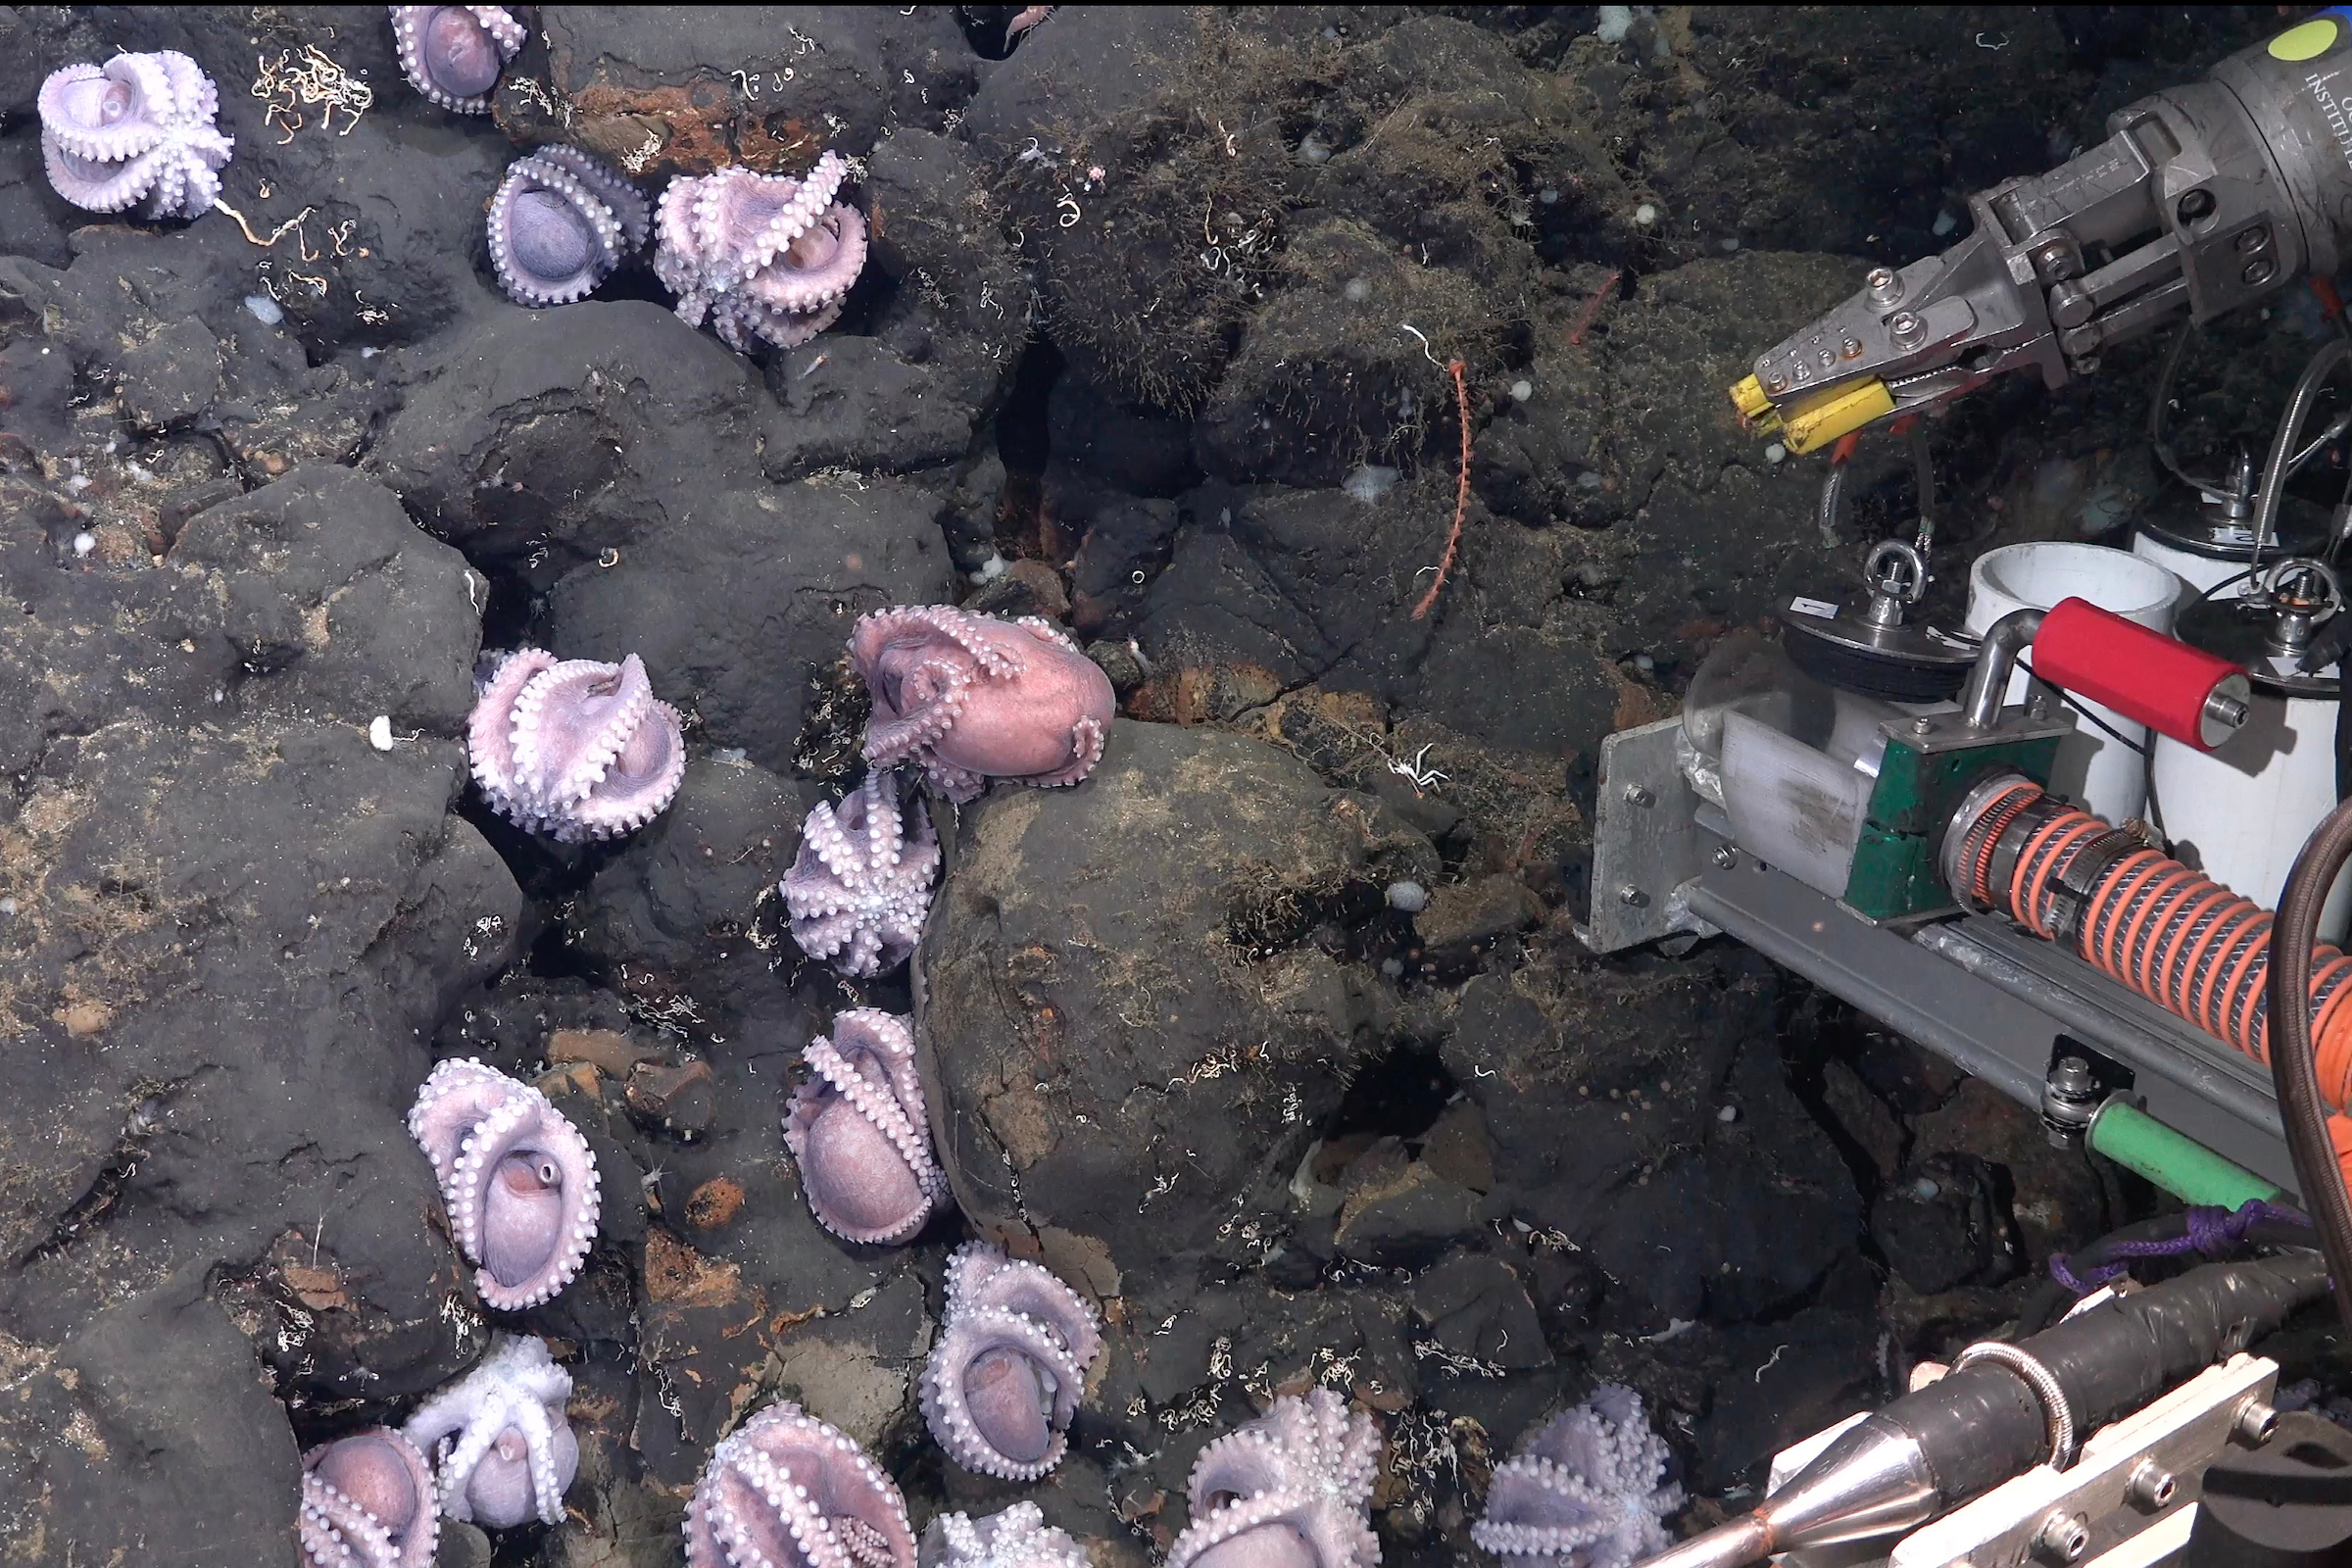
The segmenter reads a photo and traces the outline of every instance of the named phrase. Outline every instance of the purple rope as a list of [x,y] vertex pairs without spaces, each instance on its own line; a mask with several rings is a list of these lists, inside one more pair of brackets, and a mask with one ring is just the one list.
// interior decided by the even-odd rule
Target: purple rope
[[2234,1211],[2215,1206],[2190,1206],[2184,1211],[2185,1231],[2178,1237],[2118,1242],[2105,1250],[2112,1261],[2076,1272],[2069,1254],[2052,1254],[2048,1270],[2055,1281],[2081,1298],[2129,1272],[2132,1260],[2196,1253],[2214,1257],[2241,1244],[2252,1226],[2267,1219],[2307,1226],[2311,1220],[2297,1209],[2250,1199]]

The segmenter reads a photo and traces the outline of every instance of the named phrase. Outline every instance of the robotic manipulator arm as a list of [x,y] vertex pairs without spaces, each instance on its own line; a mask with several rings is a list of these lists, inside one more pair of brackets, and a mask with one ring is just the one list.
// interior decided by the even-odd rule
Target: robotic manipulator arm
[[2306,274],[2331,275],[2352,248],[2352,8],[2332,8],[2221,63],[2204,81],[2156,93],[2110,116],[2108,140],[2041,175],[2011,179],[1969,198],[1974,230],[1953,248],[1899,269],[1873,269],[1863,290],[1760,357],[1731,395],[1743,419],[1800,453],[1968,391],[2000,372],[2034,366],[2051,389],[2096,369],[2103,348],[2147,332],[2184,311],[2199,322],[2274,293]]

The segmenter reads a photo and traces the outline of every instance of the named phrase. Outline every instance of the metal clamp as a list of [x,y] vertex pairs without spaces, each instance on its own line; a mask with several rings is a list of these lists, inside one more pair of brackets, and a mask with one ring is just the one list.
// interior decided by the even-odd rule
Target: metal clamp
[[1954,1374],[1977,1362],[1995,1364],[2023,1381],[2039,1402],[2050,1444],[2049,1466],[2062,1471],[2072,1466],[2079,1448],[2076,1422],[2063,1388],[2054,1374],[2034,1355],[2012,1344],[1987,1340],[1965,1348],[1950,1365]]

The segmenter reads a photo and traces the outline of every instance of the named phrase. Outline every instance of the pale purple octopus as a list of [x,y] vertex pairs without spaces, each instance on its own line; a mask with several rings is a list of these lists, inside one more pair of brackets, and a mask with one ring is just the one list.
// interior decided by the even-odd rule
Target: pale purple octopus
[[401,1432],[388,1428],[373,1428],[305,1451],[298,1529],[304,1568],[428,1568],[434,1562],[439,1520],[431,1472],[423,1455]]
[[1090,1568],[1091,1558],[1083,1546],[1064,1531],[1045,1524],[1042,1510],[1036,1503],[1023,1501],[976,1522],[960,1512],[936,1515],[923,1536],[917,1568]]
[[498,1335],[490,1354],[462,1380],[438,1392],[421,1405],[406,1426],[408,1440],[439,1465],[439,1506],[450,1518],[504,1530],[535,1518],[552,1525],[564,1518],[563,1496],[576,1475],[580,1449],[564,1414],[573,1382],[537,1337]]
[[409,1130],[433,1163],[459,1248],[478,1267],[477,1286],[483,1302],[497,1311],[520,1311],[551,1298],[576,1276],[597,1235],[601,1213],[598,1170],[585,1140],[540,1092],[469,1058],[439,1062],[421,1087],[408,1119]]
[[491,808],[526,830],[568,843],[626,835],[649,821],[671,803],[684,776],[685,759],[681,722],[675,709],[654,698],[642,661],[632,653],[619,664],[588,660],[560,661],[542,650],[526,648],[506,656],[477,686],[477,701],[469,719],[468,742],[473,774]]
[[1086,779],[1100,760],[1117,702],[1106,674],[1060,630],[1038,616],[1006,621],[944,605],[891,608],[866,614],[855,626],[850,644],[851,659],[872,693],[873,711],[863,742],[864,756],[876,767],[917,761],[932,784],[959,805],[977,798],[991,777],[1010,777],[1038,787],[1072,785]]
[[1013,1481],[1033,1481],[1054,1469],[1067,1449],[1067,1429],[1084,1390],[1087,1369],[1102,1348],[1094,1308],[1058,1278],[1038,1264],[1011,1259],[987,1242],[970,1242],[956,1250],[947,1267],[943,1323],[922,1376],[921,1401],[928,1428],[951,1459],[966,1469]]
[[491,6],[390,6],[398,61],[409,82],[418,93],[447,110],[469,115],[486,113],[502,69],[527,42],[527,32],[506,8]]
[[708,315],[721,339],[741,353],[755,336],[785,350],[807,342],[837,320],[848,293],[861,271],[868,247],[865,220],[855,208],[836,200],[849,167],[837,153],[827,151],[804,179],[760,174],[737,165],[705,175],[674,178],[660,200],[654,270],[677,300],[675,311],[690,325],[699,326]]
[[795,863],[780,885],[794,941],[810,957],[829,961],[844,975],[868,978],[894,969],[913,953],[931,905],[932,887],[940,862],[940,846],[927,814],[919,807],[910,813],[902,809],[895,772],[877,768],[835,807],[820,803],[807,816]]
[[1302,1398],[1279,1397],[1265,1415],[1206,1445],[1195,1463],[1189,1484],[1190,1524],[1169,1547],[1165,1568],[1369,1568],[1380,1561],[1379,1544],[1368,1523],[1368,1502],[1379,1466],[1382,1439],[1368,1414],[1349,1414],[1346,1400],[1329,1389],[1316,1388]]
[[1601,1384],[1585,1403],[1567,1410],[1525,1439],[1515,1456],[1493,1472],[1484,1514],[1472,1527],[1473,1541],[1487,1551],[1505,1557],[1524,1557],[1559,1568],[1618,1568],[1665,1549],[1669,1542],[1662,1520],[1684,1502],[1680,1487],[1662,1483],[1670,1453],[1648,1424],[1639,1395],[1623,1386]]
[[509,299],[532,309],[571,303],[591,293],[648,237],[650,209],[645,197],[620,174],[574,148],[549,144],[511,165],[490,203],[487,216],[487,243],[495,274]]
[[916,1546],[904,1498],[894,1482],[842,1432],[783,1401],[755,1416],[715,1446],[685,1513],[684,1533],[690,1568],[915,1568]]
[[44,80],[37,101],[46,170],[52,186],[67,202],[93,212],[118,213],[139,204],[138,216],[151,220],[195,219],[213,208],[221,187],[217,172],[228,162],[235,143],[217,128],[218,96],[215,84],[188,55],[168,50],[149,53],[119,53],[103,67],[80,63],[57,70]]
[[787,1108],[782,1134],[800,1168],[802,1184],[813,1215],[826,1230],[856,1244],[886,1245],[909,1241],[948,1196],[948,1180],[933,1154],[924,1097],[915,1068],[912,1037],[906,1020],[879,1009],[858,1008],[836,1015],[831,1037],[812,1040],[804,1056],[816,1075],[797,1089]]

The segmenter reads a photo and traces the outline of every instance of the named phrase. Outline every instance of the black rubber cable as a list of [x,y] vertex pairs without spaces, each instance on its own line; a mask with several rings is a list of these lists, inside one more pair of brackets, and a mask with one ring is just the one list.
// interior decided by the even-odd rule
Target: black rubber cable
[[2288,1148],[2307,1213],[2313,1218],[2329,1268],[2332,1297],[2348,1329],[2352,1329],[2352,1201],[2329,1137],[2312,1037],[2311,986],[2314,945],[2326,898],[2352,852],[2352,799],[2339,801],[2307,839],[2286,879],[2272,930],[2267,1005],[2270,1064]]

